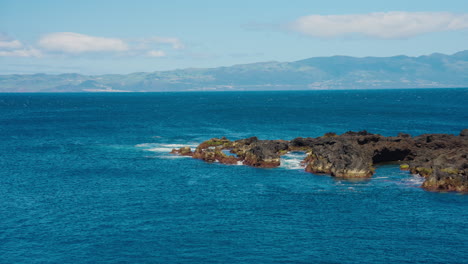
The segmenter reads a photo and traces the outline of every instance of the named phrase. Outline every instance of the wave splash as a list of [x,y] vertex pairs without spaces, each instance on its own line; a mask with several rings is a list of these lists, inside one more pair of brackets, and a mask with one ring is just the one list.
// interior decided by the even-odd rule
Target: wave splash
[[176,144],[156,143],[141,143],[143,144],[139,144],[135,145],[135,147],[140,148],[146,151],[157,152],[164,152],[168,153],[172,151],[172,149],[177,149],[186,146],[188,146],[194,149],[197,147],[197,144]]
[[303,166],[302,161],[306,158],[307,154],[303,152],[290,152],[286,154],[281,156],[280,164],[281,162],[280,168],[295,170],[303,170],[304,168],[304,164]]
[[417,175],[410,174],[412,176],[404,180],[405,185],[416,186],[418,187],[422,185],[425,179],[424,177]]
[[193,150],[199,145],[197,144],[184,144],[162,143],[142,143],[134,146],[135,147],[140,149],[144,151],[147,151],[152,152],[158,156],[156,157],[163,159],[167,159],[186,158],[186,156],[183,156],[173,155],[169,153],[174,149],[177,149],[182,147],[189,146]]

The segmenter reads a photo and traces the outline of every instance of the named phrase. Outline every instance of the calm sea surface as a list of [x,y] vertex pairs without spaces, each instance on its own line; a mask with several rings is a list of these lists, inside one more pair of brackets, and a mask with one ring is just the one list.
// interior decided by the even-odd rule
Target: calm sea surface
[[468,89],[435,89],[431,90],[279,92],[166,93],[94,94],[0,94],[0,263],[468,263],[468,195],[426,192],[420,189],[421,179],[401,171],[394,165],[381,166],[370,180],[353,182],[305,173],[299,164],[301,155],[295,153],[285,156],[281,168],[265,169],[205,163],[194,159],[171,156],[168,152],[179,145],[195,145],[212,137],[225,136],[233,140],[253,136],[263,139],[292,139],[296,137],[320,136],[327,132],[343,133],[349,130],[363,130],[388,136],[403,132],[415,135],[427,133],[458,133],[468,126]]

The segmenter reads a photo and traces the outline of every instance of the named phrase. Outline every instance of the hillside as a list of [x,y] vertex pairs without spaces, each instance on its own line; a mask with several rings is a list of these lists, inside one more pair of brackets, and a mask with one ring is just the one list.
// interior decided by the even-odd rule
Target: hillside
[[163,91],[232,90],[300,90],[331,89],[366,89],[399,88],[468,87],[468,51],[464,51],[449,55],[436,53],[428,56],[411,57],[405,56],[383,57],[368,57],[360,58],[344,56],[318,57],[292,62],[265,62],[224,67],[200,69],[187,69],[146,73],[142,72],[122,75],[114,74],[90,76],[71,73],[56,75],[39,74],[27,75],[0,75],[0,92],[120,92],[125,91],[140,92]]

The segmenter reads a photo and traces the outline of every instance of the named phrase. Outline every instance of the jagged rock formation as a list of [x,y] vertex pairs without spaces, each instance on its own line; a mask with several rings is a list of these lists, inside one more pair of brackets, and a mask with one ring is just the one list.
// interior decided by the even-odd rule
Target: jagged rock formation
[[308,154],[303,163],[306,171],[317,174],[328,174],[335,177],[346,178],[364,178],[371,177],[375,170],[374,165],[389,162],[400,162],[402,170],[408,170],[414,174],[418,174],[425,178],[422,187],[428,190],[437,191],[449,191],[468,192],[468,128],[461,132],[459,136],[443,134],[427,134],[415,137],[401,133],[395,137],[386,137],[365,131],[355,132],[349,132],[339,135],[328,133],[321,137],[315,138],[296,138],[290,141],[280,140],[260,140],[255,137],[234,141],[230,141],[224,137],[220,139],[215,138],[201,143],[193,153],[189,147],[175,149],[170,153],[189,156],[209,162],[218,162],[226,164],[235,164],[239,163],[255,167],[272,168],[280,165],[280,156],[290,151],[302,151]]
[[468,128],[461,132],[459,136],[440,134],[430,134],[418,136],[414,140],[418,146],[419,154],[413,160],[409,162],[409,168],[412,173],[419,174],[426,178],[422,187],[428,190],[439,191],[451,191],[468,192]]
[[394,161],[401,161],[411,157],[412,152],[407,135],[401,135],[397,137],[385,137],[368,133],[365,131],[360,132],[348,132],[340,136],[335,135],[331,133],[319,138],[297,138],[291,141],[292,148],[301,147],[310,150],[310,154],[306,159],[306,171],[314,173],[320,173],[329,174],[336,177],[347,178],[364,178],[372,176],[374,172],[373,164]]

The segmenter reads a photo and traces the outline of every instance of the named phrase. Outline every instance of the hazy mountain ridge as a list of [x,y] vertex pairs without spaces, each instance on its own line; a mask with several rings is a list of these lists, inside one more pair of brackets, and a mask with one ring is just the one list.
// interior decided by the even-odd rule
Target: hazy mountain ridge
[[344,56],[318,57],[291,62],[264,62],[236,65],[228,67],[189,69],[144,73],[96,75],[91,76],[72,73],[55,75],[42,74],[24,75],[17,74],[9,75],[0,75],[0,92],[113,92],[134,91],[138,92],[165,91],[216,90],[276,90],[345,89],[396,88],[468,87],[468,50],[449,55],[437,53],[425,56],[413,57],[404,56],[382,57],[368,57],[360,58]]

